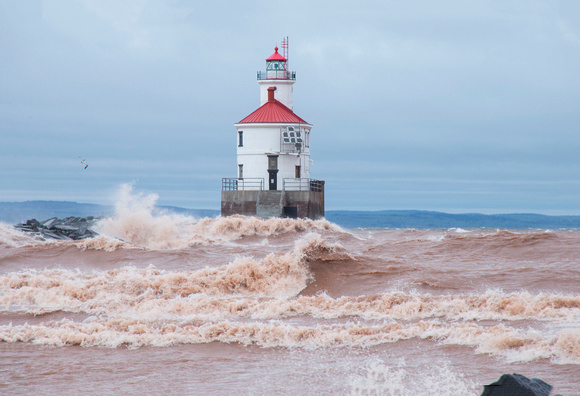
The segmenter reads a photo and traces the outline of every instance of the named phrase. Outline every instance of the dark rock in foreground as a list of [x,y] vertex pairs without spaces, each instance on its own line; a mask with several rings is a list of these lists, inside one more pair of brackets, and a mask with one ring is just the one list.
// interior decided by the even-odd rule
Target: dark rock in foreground
[[489,385],[484,385],[484,390],[481,396],[549,396],[552,389],[551,385],[537,378],[530,379],[520,374],[514,374],[503,374],[499,380]]
[[34,219],[27,220],[26,223],[17,224],[14,227],[41,240],[51,239],[64,240],[78,240],[95,237],[97,233],[90,229],[97,219],[92,216],[86,217],[68,217],[63,219],[59,219],[55,217],[42,221]]

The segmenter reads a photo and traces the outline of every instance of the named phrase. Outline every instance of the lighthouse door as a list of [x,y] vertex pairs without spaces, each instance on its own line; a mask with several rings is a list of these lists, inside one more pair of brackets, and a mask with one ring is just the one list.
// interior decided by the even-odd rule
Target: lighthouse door
[[269,170],[269,190],[277,190],[277,176],[278,170],[273,171]]
[[268,158],[268,163],[269,185],[269,190],[277,190],[277,184],[278,162],[278,156],[276,155],[269,155]]

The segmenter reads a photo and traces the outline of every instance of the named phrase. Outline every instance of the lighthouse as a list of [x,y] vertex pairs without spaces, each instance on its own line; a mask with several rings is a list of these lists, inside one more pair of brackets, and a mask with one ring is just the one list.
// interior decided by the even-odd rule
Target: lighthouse
[[282,54],[276,46],[273,54],[266,58],[266,70],[257,72],[257,78],[260,90],[260,107],[235,124],[237,149],[237,178],[222,178],[222,216],[237,214],[264,217],[298,217],[319,218],[324,216],[324,181],[311,178],[310,136],[313,125],[293,112],[293,86],[296,80],[296,73],[288,69],[288,37],[282,41]]

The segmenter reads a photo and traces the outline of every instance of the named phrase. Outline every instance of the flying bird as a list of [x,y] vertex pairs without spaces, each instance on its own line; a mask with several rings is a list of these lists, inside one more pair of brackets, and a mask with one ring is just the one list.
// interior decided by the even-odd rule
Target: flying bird
[[82,158],[81,163],[85,165],[84,169],[87,169],[88,165],[89,166],[85,159],[86,158]]

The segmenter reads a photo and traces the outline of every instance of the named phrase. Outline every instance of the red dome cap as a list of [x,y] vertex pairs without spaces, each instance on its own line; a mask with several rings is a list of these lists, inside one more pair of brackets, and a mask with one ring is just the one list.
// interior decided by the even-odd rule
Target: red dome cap
[[278,53],[278,48],[276,45],[275,49],[275,53],[270,56],[270,57],[265,60],[267,61],[286,61],[288,60]]

